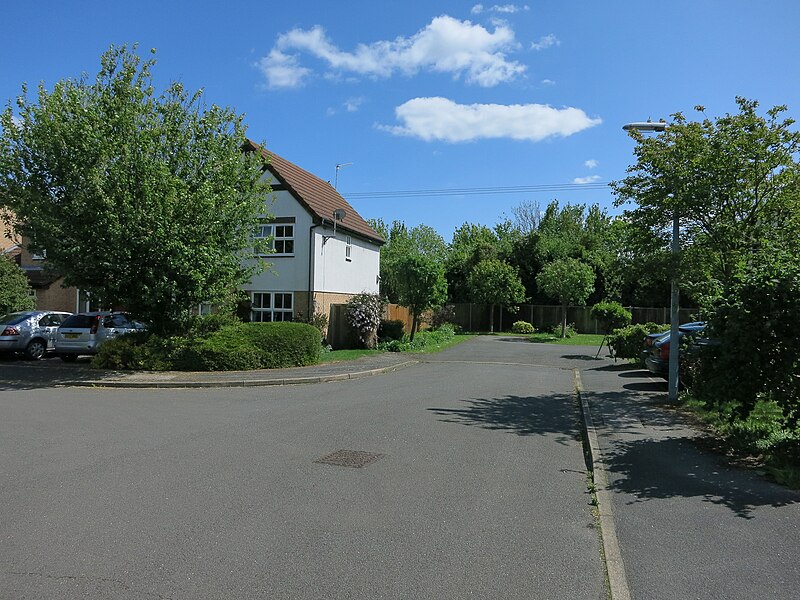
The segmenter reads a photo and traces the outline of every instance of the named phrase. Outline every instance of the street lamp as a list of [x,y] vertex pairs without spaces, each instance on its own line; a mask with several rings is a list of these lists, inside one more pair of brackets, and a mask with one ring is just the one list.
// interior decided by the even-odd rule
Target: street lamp
[[[679,288],[677,266],[680,252],[679,233],[679,221],[676,209],[673,213],[671,249],[674,261],[671,277],[670,328],[670,349],[668,371],[668,398],[670,402],[677,402],[678,396],[679,356]],[[636,130],[643,132],[662,132],[666,130],[667,126],[666,122],[662,120],[655,122],[649,120],[645,122],[630,123],[623,126],[624,131]]]

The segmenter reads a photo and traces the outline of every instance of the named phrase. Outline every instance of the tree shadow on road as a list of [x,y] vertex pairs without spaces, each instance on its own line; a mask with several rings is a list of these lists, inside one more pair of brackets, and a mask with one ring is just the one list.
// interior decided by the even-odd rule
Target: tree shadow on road
[[738,518],[751,519],[756,508],[766,506],[777,507],[800,503],[800,493],[781,487],[766,480],[758,473],[725,464],[724,457],[712,454],[699,447],[697,439],[682,437],[668,437],[659,439],[645,438],[615,443],[612,451],[606,453],[605,458],[606,467],[610,474],[610,489],[634,496],[630,504],[655,499],[699,498],[703,501],[728,507]]
[[574,397],[568,394],[551,394],[537,397],[524,397],[512,395],[497,398],[464,400],[465,405],[461,408],[429,408],[428,410],[442,417],[441,421],[447,423],[455,423],[487,429],[507,431],[522,436],[557,434],[556,441],[563,444],[572,442],[581,436],[575,412]]
[[787,489],[767,480],[761,472],[735,464],[725,455],[711,450],[715,445],[713,437],[679,407],[665,402],[665,394],[649,392],[641,386],[631,389],[626,385],[622,392],[588,392],[586,396],[592,407],[592,414],[603,446],[603,462],[609,475],[609,489],[627,495],[631,504],[657,499],[699,498],[704,502],[725,506],[739,518],[752,519],[755,508],[768,506],[777,507],[800,503],[800,492]]

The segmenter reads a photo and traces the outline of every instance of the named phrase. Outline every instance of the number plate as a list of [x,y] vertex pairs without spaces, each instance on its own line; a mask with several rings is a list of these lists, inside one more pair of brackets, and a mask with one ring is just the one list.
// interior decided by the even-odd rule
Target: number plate
[[78,333],[64,333],[63,336],[64,338],[69,339],[76,339],[80,337],[80,334]]

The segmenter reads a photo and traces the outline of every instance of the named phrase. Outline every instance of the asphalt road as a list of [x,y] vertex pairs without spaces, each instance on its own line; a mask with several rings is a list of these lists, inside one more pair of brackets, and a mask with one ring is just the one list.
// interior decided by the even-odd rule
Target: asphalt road
[[[589,357],[569,347],[545,347],[501,337],[481,337],[435,356],[431,362],[368,379],[304,386],[192,390],[143,390],[50,388],[43,384],[6,386],[0,393],[0,598],[136,598],[261,598],[600,599],[606,596],[596,523],[590,503],[574,398],[573,368],[586,366]],[[314,462],[340,450],[374,454],[371,464],[358,468]],[[350,461],[365,457],[351,452]]]

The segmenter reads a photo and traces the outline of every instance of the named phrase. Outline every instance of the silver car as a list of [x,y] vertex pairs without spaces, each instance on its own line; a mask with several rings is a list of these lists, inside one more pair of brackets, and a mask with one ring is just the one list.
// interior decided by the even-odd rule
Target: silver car
[[55,341],[55,352],[66,362],[72,362],[80,355],[96,354],[105,341],[128,333],[146,330],[146,326],[140,322],[134,320],[127,314],[122,312],[100,311],[95,311],[76,314],[66,318],[58,329]]
[[26,311],[22,312],[15,312],[0,316],[0,352],[23,352],[28,359],[38,360],[44,357],[47,352],[54,350],[54,344],[57,330],[63,320],[69,317],[72,313],[53,311]]

